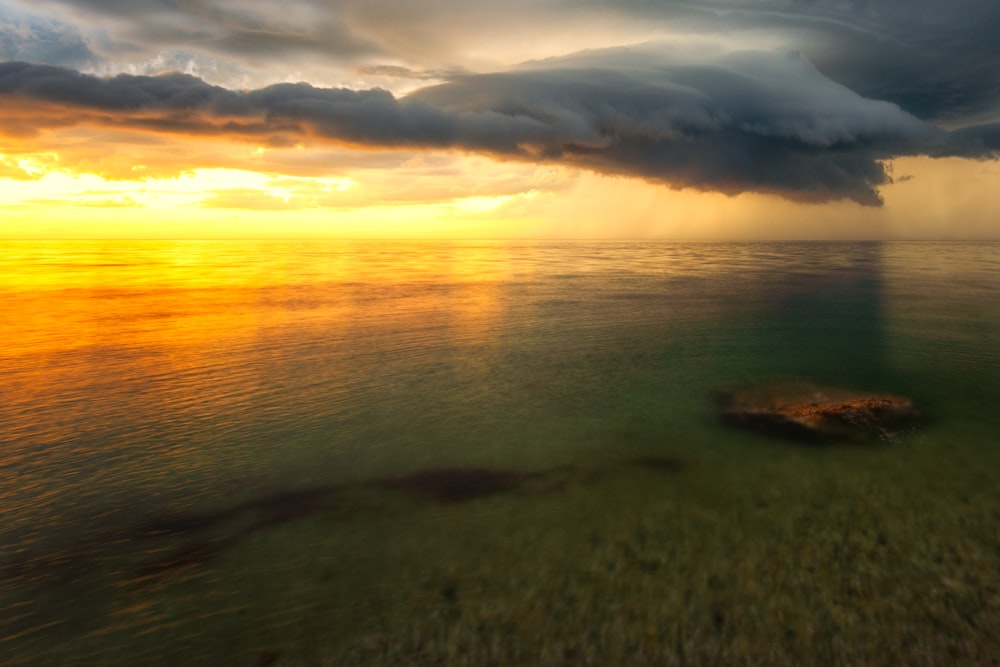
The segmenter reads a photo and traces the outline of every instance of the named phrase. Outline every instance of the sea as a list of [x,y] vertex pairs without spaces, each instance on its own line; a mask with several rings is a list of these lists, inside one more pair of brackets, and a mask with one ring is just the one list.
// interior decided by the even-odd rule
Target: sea
[[[0,241],[0,665],[477,665],[997,664],[1000,654],[1000,244],[908,242],[414,241]],[[734,427],[720,419],[719,394],[775,382],[908,397],[920,418],[892,438],[809,442]]]

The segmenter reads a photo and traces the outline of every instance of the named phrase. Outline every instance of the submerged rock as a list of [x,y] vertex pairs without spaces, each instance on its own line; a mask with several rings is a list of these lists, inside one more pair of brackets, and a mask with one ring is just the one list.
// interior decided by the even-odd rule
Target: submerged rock
[[732,391],[720,392],[721,417],[727,424],[785,438],[809,441],[834,440],[863,440],[877,438],[886,441],[898,440],[899,429],[912,422],[919,415],[911,399],[896,395],[839,390],[797,383],[758,385]]

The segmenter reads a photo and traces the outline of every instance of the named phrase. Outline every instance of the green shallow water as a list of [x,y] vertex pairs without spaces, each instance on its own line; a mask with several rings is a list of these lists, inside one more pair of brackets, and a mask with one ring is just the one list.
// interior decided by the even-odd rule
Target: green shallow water
[[[6,664],[328,664],[986,664],[1000,656],[1000,412],[1000,299],[1000,246],[985,244],[355,243],[329,242],[3,242],[0,308],[17,316],[1,321],[0,458],[0,648]],[[925,415],[919,428],[893,443],[816,447],[726,429],[718,422],[711,393],[721,387],[775,378],[910,395]]]

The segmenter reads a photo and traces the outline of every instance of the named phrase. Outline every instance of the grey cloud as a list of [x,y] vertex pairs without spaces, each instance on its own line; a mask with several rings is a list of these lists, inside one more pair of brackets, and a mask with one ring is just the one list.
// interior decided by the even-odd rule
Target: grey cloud
[[0,6],[0,60],[22,60],[77,67],[89,65],[97,59],[86,44],[78,30],[73,26],[55,19],[38,17]]
[[867,99],[828,79],[798,55],[755,52],[730,53],[693,58],[653,47],[597,51],[533,63],[505,73],[463,75],[399,99],[380,89],[359,91],[286,83],[246,92],[231,91],[186,75],[91,77],[65,69],[17,63],[0,64],[0,96],[68,106],[71,118],[87,112],[107,115],[92,121],[168,132],[237,135],[275,144],[322,139],[374,148],[449,149],[480,153],[506,159],[564,164],[606,173],[636,176],[672,186],[724,192],[760,191],[809,202],[848,199],[867,205],[879,205],[878,187],[891,181],[883,162],[896,156],[918,154],[988,157],[997,155],[997,126],[983,126],[950,133],[925,123],[890,103]]
[[949,133],[947,143],[937,152],[939,156],[978,157],[997,157],[1000,153],[1000,122],[995,122],[962,128]]
[[1000,3],[966,0],[944,3],[918,0],[913,2],[870,3],[880,10],[885,33],[872,34],[860,31],[805,32],[802,36],[803,50],[822,71],[862,94],[892,101],[919,117],[960,123],[965,119],[988,113],[1000,113],[1000,58]]
[[960,122],[965,118],[984,113],[1000,113],[1000,4],[994,0],[773,0],[709,0],[704,2],[625,0],[591,0],[589,6],[601,5],[618,14],[694,33],[736,36],[755,31],[779,36],[806,55],[822,72],[865,96],[890,101],[920,118]]
[[151,110],[161,112],[202,110],[212,115],[247,114],[253,110],[244,97],[220,87],[210,85],[195,77],[177,73],[151,77],[122,75],[107,79],[82,74],[70,69],[19,62],[0,63],[0,93],[17,95],[32,99],[94,110],[120,112]]
[[25,11],[49,10],[79,25],[87,36],[91,47],[107,60],[114,61],[129,56],[136,58],[154,58],[163,52],[180,51],[234,58],[264,67],[273,65],[275,58],[319,55],[348,61],[361,56],[384,53],[374,43],[352,30],[332,4],[305,0],[291,0],[278,4],[261,0],[219,0],[178,2],[174,0],[34,0],[30,3],[22,2]]
[[420,70],[398,65],[367,65],[358,68],[358,72],[362,74],[423,81],[436,80],[446,80],[458,77],[470,73],[462,68],[452,68]]
[[[0,0],[0,4],[16,2],[26,11],[48,11],[79,27],[91,50],[114,63],[126,57],[151,59],[164,52],[186,52],[223,60],[230,59],[251,69],[273,73],[293,58],[304,68],[361,66],[378,75],[403,76],[453,70],[470,54],[490,45],[501,51],[506,44],[522,45],[571,35],[599,35],[613,28],[624,43],[660,31],[722,36],[736,41],[747,35],[769,35],[800,51],[824,73],[866,97],[890,101],[919,118],[959,125],[1000,110],[1000,2],[989,0],[663,0],[470,0],[460,3],[447,0],[290,0],[280,3],[263,0]],[[86,53],[56,59],[40,51],[12,57],[80,68]]]

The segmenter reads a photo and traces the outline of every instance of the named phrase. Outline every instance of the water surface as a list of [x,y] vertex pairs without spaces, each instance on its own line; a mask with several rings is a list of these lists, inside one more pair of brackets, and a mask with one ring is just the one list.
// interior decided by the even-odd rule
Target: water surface
[[[170,242],[0,242],[0,591],[0,646],[7,664],[482,664],[927,663],[985,660],[1000,656],[1000,450],[1000,373],[1000,246],[987,244],[848,243]],[[724,428],[711,397],[718,388],[775,378],[910,395],[925,414],[919,429],[890,444],[811,447]]]

